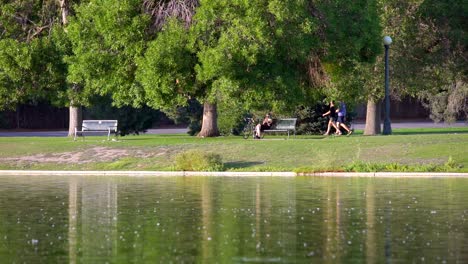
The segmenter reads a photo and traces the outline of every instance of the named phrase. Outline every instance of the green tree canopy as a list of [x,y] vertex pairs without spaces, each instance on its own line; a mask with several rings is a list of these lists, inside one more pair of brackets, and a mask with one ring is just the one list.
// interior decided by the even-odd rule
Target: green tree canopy
[[283,95],[296,93],[304,88],[300,81],[299,67],[305,62],[310,48],[318,44],[312,36],[313,22],[308,13],[305,1],[286,2],[280,1],[201,1],[193,20],[193,24],[188,28],[182,23],[172,19],[158,35],[157,39],[150,43],[144,58],[140,63],[139,78],[148,94],[150,102],[156,107],[167,106],[184,103],[189,96],[197,97],[201,102],[208,101],[214,102],[220,97],[229,97],[247,102],[249,106],[282,100],[282,104],[287,105],[283,100],[289,100],[295,97]]
[[[259,109],[283,111],[305,102],[320,91],[307,75],[307,71],[311,64],[320,64],[316,70],[325,71],[331,76],[337,76],[345,72],[344,67],[351,67],[354,61],[372,61],[380,47],[376,44],[380,40],[374,36],[379,32],[375,1],[324,3],[317,1],[225,1],[201,1],[190,26],[176,20],[171,20],[150,44],[144,58],[139,62],[138,79],[143,85],[150,103],[154,107],[169,107],[186,102],[187,98],[195,97],[201,102],[214,104],[221,101],[232,100],[240,101],[246,109]],[[340,87],[343,91],[349,87]]]
[[14,107],[18,104],[31,100],[48,99],[55,103],[59,98],[59,91],[65,89],[65,78],[66,66],[61,59],[58,49],[50,33],[56,22],[57,9],[52,1],[39,2],[30,0],[31,1],[0,1],[0,109]]
[[72,46],[72,54],[66,58],[69,67],[68,82],[82,85],[78,99],[85,104],[92,94],[104,95],[108,94],[112,96],[113,100],[116,105],[130,104],[136,106],[141,105],[144,101],[144,94],[134,77],[137,66],[135,62],[135,58],[142,55],[145,48],[146,29],[149,23],[149,17],[141,13],[141,1],[133,0],[102,0],[83,3],[75,7],[76,15],[70,19],[70,24],[67,28],[67,34]]

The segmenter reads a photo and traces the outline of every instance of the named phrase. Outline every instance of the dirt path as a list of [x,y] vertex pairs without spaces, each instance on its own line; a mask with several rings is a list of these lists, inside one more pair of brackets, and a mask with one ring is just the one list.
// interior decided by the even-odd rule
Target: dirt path
[[26,156],[12,157],[0,158],[0,163],[9,163],[26,164],[45,163],[72,164],[81,164],[93,162],[110,162],[127,157],[146,158],[168,154],[168,149],[164,148],[145,149],[129,148],[94,147],[80,151],[56,153],[50,154],[38,154]]

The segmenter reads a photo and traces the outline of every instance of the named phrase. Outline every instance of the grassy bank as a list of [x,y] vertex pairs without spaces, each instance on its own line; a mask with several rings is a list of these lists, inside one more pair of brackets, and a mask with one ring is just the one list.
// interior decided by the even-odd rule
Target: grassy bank
[[359,132],[349,137],[300,136],[290,140],[284,140],[284,136],[268,136],[263,140],[245,140],[239,137],[199,138],[182,135],[146,135],[121,137],[118,142],[106,142],[104,137],[87,137],[85,141],[74,141],[68,138],[34,138],[8,137],[0,138],[0,169],[84,170],[174,170],[174,157],[179,153],[189,150],[200,150],[221,155],[226,170],[253,171],[297,171],[301,172],[318,171],[443,171],[468,172],[468,127],[460,128],[434,129],[395,129],[392,136],[362,136]]

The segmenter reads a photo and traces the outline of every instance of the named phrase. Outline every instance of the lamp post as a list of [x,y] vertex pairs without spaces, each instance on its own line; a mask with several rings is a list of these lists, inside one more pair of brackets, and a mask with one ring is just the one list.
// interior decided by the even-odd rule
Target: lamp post
[[392,41],[391,37],[387,36],[383,37],[383,41],[385,49],[385,112],[383,129],[383,133],[384,135],[388,135],[392,134],[391,124],[390,117],[390,107],[389,88],[389,61],[388,63],[389,57],[388,55],[389,51],[389,47],[392,42]]

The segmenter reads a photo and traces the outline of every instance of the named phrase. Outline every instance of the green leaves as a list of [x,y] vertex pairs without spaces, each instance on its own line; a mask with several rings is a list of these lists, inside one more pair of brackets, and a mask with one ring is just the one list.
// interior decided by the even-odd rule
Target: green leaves
[[187,31],[181,23],[174,19],[169,22],[158,35],[157,39],[150,42],[144,57],[138,60],[138,67],[137,78],[144,88],[149,104],[155,108],[161,108],[186,104],[187,95],[196,93],[194,81],[195,82],[193,71],[194,63],[193,54],[189,51],[188,46],[189,40]]
[[144,104],[144,94],[140,86],[135,80],[135,73],[137,68],[136,59],[143,54],[146,47],[145,43],[146,33],[150,18],[140,12],[141,2],[134,0],[119,1],[115,0],[103,0],[80,4],[76,9],[76,17],[70,21],[70,25],[67,29],[69,38],[72,44],[72,54],[65,59],[69,65],[68,82],[77,83],[83,86],[82,96],[87,97],[92,94],[111,94],[116,105],[130,104],[136,106]]
[[[377,54],[382,51],[377,5],[375,0],[344,1],[266,0],[202,0],[174,6],[196,8],[186,12],[190,17],[157,1],[143,3],[139,0],[113,0],[75,1],[68,25],[64,28],[56,22],[52,23],[50,34],[46,37],[47,29],[36,34],[22,31],[22,25],[15,22],[14,16],[19,14],[39,25],[45,25],[47,21],[56,21],[61,9],[51,1],[37,2],[29,0],[0,4],[0,27],[5,27],[2,37],[14,38],[22,44],[27,40],[31,42],[31,46],[16,45],[19,51],[5,49],[0,52],[4,62],[0,67],[0,85],[4,87],[4,93],[17,89],[16,95],[8,100],[20,101],[20,90],[23,94],[49,96],[33,89],[60,91],[51,97],[64,97],[66,89],[68,97],[78,103],[87,104],[92,95],[111,95],[114,104],[139,106],[146,103],[154,108],[169,108],[186,104],[186,100],[195,98],[201,102],[227,102],[234,100],[247,110],[268,110],[286,112],[320,94],[330,94],[355,98],[361,93],[362,76],[355,77],[360,69],[369,68],[357,66],[364,62],[373,62]],[[330,84],[325,89],[317,89],[319,85],[309,80],[310,65],[315,63],[316,68]],[[159,6],[175,12],[166,12],[163,19],[152,17],[156,13],[147,11]],[[31,41],[33,35],[42,41]],[[12,46],[5,42],[3,46]]]
[[47,99],[53,101],[58,99],[60,89],[64,87],[64,74],[65,66],[57,55],[57,51],[53,43],[48,39],[45,38],[41,39],[35,39],[28,43],[19,42],[11,39],[0,39],[0,109],[7,107],[12,108],[18,103],[22,103],[28,100]]
[[29,0],[25,1],[0,1],[0,109],[9,108],[14,108],[17,104],[32,100],[47,99],[56,102],[60,96],[60,91],[65,87],[63,74],[66,67],[61,59],[59,52],[49,33],[54,25],[54,19],[57,9],[48,1],[43,2]]
[[243,102],[245,107],[258,106],[257,101],[262,102],[260,107],[268,109],[280,103],[275,102],[282,100],[294,101],[303,97],[298,95],[303,91],[297,66],[307,58],[310,48],[315,44],[313,36],[314,24],[307,12],[306,4],[302,1],[268,1],[264,0],[238,1],[218,0],[220,1],[201,1],[191,25],[187,28],[185,23],[172,19],[149,45],[143,60],[139,60],[138,80],[142,83],[151,105],[156,108],[182,104],[187,98],[194,97],[203,103],[206,99],[211,102],[221,101],[227,98]]

